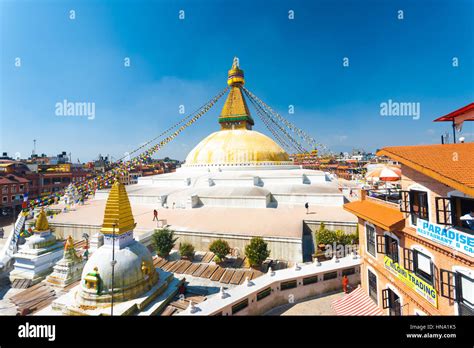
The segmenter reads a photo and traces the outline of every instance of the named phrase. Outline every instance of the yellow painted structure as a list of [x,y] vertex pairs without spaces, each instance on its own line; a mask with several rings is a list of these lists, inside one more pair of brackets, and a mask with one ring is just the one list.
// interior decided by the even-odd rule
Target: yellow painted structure
[[42,208],[36,220],[35,225],[35,231],[33,232],[43,232],[48,231],[50,230],[46,214],[43,208]]
[[186,159],[186,166],[235,165],[270,165],[287,164],[290,160],[288,154],[277,144],[270,138],[258,132],[251,130],[254,122],[251,116],[244,96],[241,87],[245,83],[243,70],[239,68],[238,58],[234,58],[233,66],[228,72],[228,83],[231,88],[219,117],[219,122],[221,126],[221,130],[211,134],[201,141],[188,155]]
[[134,220],[128,196],[124,185],[118,180],[116,180],[111,189],[107,201],[104,216],[103,224],[101,230],[102,234],[113,234],[115,228],[115,233],[118,235],[128,232],[134,229],[136,224]]

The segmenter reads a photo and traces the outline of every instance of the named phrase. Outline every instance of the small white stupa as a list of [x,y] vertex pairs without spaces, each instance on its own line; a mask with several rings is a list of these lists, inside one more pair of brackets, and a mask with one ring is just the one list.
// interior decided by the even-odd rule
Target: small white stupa
[[50,229],[45,211],[42,208],[35,222],[34,234],[26,239],[25,244],[21,246],[18,252],[13,255],[15,261],[13,270],[10,274],[10,281],[13,282],[18,279],[28,279],[32,281],[30,285],[34,285],[44,279],[48,274],[52,272],[54,264],[63,257],[62,247],[63,249],[63,243],[57,241],[55,236]]
[[63,195],[62,200],[68,210],[72,208],[78,202],[79,198],[79,194],[76,187],[71,183],[66,187],[64,197]]
[[54,266],[53,273],[47,277],[47,282],[54,286],[63,288],[72,283],[80,279],[85,262],[85,261],[81,256],[77,255],[74,245],[74,242],[71,236],[69,236],[65,244],[64,249],[64,255],[62,259]]

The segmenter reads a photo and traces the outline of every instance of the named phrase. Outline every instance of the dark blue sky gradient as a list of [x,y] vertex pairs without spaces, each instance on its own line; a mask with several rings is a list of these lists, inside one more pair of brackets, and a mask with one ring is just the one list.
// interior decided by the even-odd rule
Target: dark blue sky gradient
[[[0,151],[19,152],[24,158],[31,153],[33,139],[37,139],[39,152],[54,154],[64,150],[73,153],[74,160],[88,161],[101,153],[118,157],[154,136],[183,117],[178,112],[179,105],[184,104],[187,111],[192,111],[226,86],[226,76],[234,55],[238,56],[246,75],[246,86],[276,110],[335,151],[361,148],[372,151],[382,146],[439,142],[440,134],[451,129],[449,125],[432,123],[433,119],[474,101],[474,1],[374,1],[206,1],[0,1],[0,77]],[[169,156],[181,159],[205,136],[218,128],[217,117],[222,106],[221,101],[210,113],[166,147],[158,156]],[[78,117],[59,117],[55,115],[55,104],[63,100],[96,102],[96,116],[94,120]],[[408,117],[380,117],[380,103],[389,100],[421,103],[421,117],[418,121]],[[468,141],[474,141],[474,125],[464,125],[464,135]],[[256,129],[268,134],[254,112]],[[343,56],[350,58],[350,68],[342,67]],[[459,57],[460,67],[452,68],[452,57]],[[22,59],[21,69],[14,66],[15,57]],[[122,61],[130,56],[131,67],[125,68]],[[76,20],[69,20],[70,9],[76,10]],[[289,9],[295,10],[295,20],[288,20]],[[185,10],[186,20],[178,20],[178,12]],[[295,105],[295,114],[288,115],[289,104]],[[397,20],[397,12],[404,10],[404,20]]]

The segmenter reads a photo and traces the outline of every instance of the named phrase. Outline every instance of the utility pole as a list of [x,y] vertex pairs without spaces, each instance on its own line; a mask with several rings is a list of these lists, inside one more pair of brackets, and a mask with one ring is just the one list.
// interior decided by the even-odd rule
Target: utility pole
[[33,147],[32,156],[36,154],[36,141],[38,140],[34,139],[33,140],[33,145],[34,145]]
[[111,282],[112,280],[111,287],[111,316],[113,316],[114,296],[114,268],[116,263],[115,258],[115,234],[116,222],[114,222],[113,225],[113,235],[112,255],[112,259],[111,263],[112,269],[112,273]]
[[455,122],[453,117],[452,123],[453,133],[453,144],[456,144],[456,127]]

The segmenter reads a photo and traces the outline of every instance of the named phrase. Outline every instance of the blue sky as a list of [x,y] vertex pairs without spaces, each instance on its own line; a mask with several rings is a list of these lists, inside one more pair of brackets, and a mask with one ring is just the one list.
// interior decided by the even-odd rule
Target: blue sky
[[[290,120],[336,152],[360,148],[370,151],[386,146],[439,142],[441,133],[451,130],[448,124],[432,123],[433,119],[474,101],[474,2],[468,0],[450,1],[335,1],[271,1],[219,1],[197,0],[175,1],[2,1],[0,5],[0,150],[28,157],[37,138],[37,151],[53,155],[63,151],[71,152],[74,160],[88,161],[100,154],[110,154],[117,158],[160,133],[183,117],[179,112],[179,105],[184,105],[187,111],[194,110],[226,86],[226,77],[234,56],[238,56],[246,75],[246,87]],[[217,119],[223,99],[210,112],[161,151],[157,157],[170,156],[181,160],[206,135],[218,129]],[[380,104],[389,100],[420,103],[421,115],[419,121],[409,117],[384,117],[380,115]],[[95,120],[84,117],[60,117],[55,115],[55,104],[64,100],[75,102],[95,102],[96,108]],[[474,121],[464,125],[463,134],[469,142],[474,140]],[[255,113],[256,130],[269,134]],[[404,20],[397,19],[397,10],[404,10]],[[453,56],[459,58],[459,67],[452,67]],[[178,19],[179,10],[185,10],[185,20]],[[294,20],[288,20],[288,10],[294,10]],[[131,67],[124,67],[125,56],[130,58]],[[343,67],[343,57],[349,57],[349,67]],[[288,114],[289,104],[295,106],[295,114]],[[14,66],[16,57],[21,58],[21,67]],[[77,18],[70,20],[70,10],[74,10]]]

